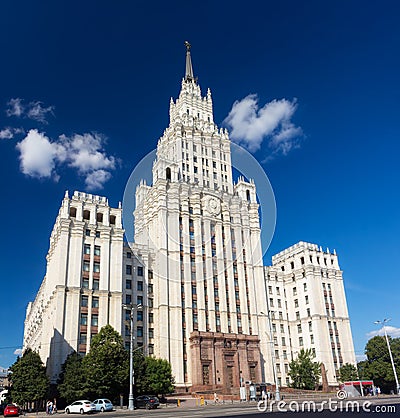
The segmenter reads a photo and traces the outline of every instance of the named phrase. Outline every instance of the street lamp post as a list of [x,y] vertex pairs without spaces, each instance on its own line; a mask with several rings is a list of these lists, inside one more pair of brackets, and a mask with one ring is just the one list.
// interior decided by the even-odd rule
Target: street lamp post
[[[133,357],[134,347],[133,349],[134,341],[134,306],[130,304],[124,304],[123,307],[126,310],[130,312],[130,352],[129,375],[129,397],[128,408],[130,411],[134,411],[134,398],[133,394],[134,376]],[[143,306],[137,304],[136,308],[139,309]]]
[[394,362],[390,345],[386,329],[386,323],[390,321],[392,319],[386,319],[386,318],[382,321],[379,320],[374,322],[376,324],[382,324],[388,349],[391,362],[395,379],[396,385],[396,393],[400,395],[400,388],[396,370]]
[[260,314],[267,317],[269,326],[270,338],[270,345],[272,362],[274,379],[275,387],[275,399],[276,401],[280,401],[280,392],[277,375],[276,361],[273,338],[272,327],[271,315],[272,311],[269,311],[269,314],[265,314],[264,312],[260,312]]

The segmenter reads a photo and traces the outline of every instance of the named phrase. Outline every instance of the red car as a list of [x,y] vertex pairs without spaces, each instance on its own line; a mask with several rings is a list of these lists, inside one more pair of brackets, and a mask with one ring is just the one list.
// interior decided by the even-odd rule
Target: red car
[[4,410],[4,417],[11,416],[19,416],[21,412],[19,407],[15,405],[10,404],[6,406]]

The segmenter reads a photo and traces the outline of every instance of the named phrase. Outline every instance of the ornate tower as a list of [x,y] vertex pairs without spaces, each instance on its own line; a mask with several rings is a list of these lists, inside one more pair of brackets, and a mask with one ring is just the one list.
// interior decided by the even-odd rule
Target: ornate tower
[[170,123],[158,142],[156,160],[153,166],[153,182],[151,186],[141,183],[136,192],[135,227],[135,243],[148,246],[154,255],[151,264],[154,299],[152,307],[146,307],[154,332],[148,343],[154,345],[154,354],[171,361],[177,387],[207,388],[220,389],[228,393],[237,390],[241,379],[259,381],[264,377],[260,367],[268,344],[259,340],[266,327],[265,319],[257,317],[260,311],[267,312],[263,274],[258,207],[254,183],[241,178],[236,185],[232,179],[230,144],[228,132],[214,124],[212,99],[210,89],[204,97],[193,71],[190,50],[190,43],[186,42],[186,69],[178,99],[170,101]]

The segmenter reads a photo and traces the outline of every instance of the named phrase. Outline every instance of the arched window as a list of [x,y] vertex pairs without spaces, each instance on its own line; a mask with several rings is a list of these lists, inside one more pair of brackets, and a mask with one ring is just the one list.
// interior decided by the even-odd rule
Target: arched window
[[167,180],[171,180],[171,171],[170,167],[167,167],[166,170],[166,178]]
[[247,201],[251,202],[250,201],[250,191],[248,190],[246,190],[246,195]]

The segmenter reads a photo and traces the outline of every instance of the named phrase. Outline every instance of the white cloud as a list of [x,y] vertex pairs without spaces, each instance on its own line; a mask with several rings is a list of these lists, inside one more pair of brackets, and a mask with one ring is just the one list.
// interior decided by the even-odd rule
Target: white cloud
[[72,137],[68,137],[64,135],[60,136],[61,143],[67,151],[69,163],[70,166],[77,168],[80,173],[83,174],[89,173],[96,170],[103,169],[115,169],[115,158],[107,156],[103,148],[105,142],[105,138],[98,134],[89,134],[87,133],[82,135],[76,134]]
[[303,134],[301,128],[294,125],[291,120],[297,108],[297,104],[296,100],[291,101],[284,99],[271,101],[260,108],[257,95],[251,94],[243,99],[234,103],[231,110],[223,123],[229,127],[231,139],[235,142],[247,148],[250,152],[254,152],[260,149],[264,140],[266,140],[273,153],[280,153],[285,155],[291,150],[299,146],[299,140]]
[[12,139],[14,135],[12,128],[7,127],[1,130],[0,131],[0,139]]
[[17,349],[14,351],[14,355],[21,356],[22,354],[22,349]]
[[13,99],[9,99],[11,100],[6,104],[9,106],[7,110],[6,111],[7,116],[12,116],[21,117],[24,112],[24,107],[22,104],[22,99],[18,98]]
[[59,147],[55,144],[50,142],[49,138],[35,129],[31,129],[23,140],[15,145],[20,152],[20,164],[22,172],[27,175],[32,177],[45,178],[50,177],[54,171],[58,153],[60,152]]
[[41,102],[40,101],[37,101],[29,103],[27,110],[27,117],[30,119],[36,120],[36,121],[47,124],[47,119],[46,121],[47,114],[53,114],[54,106],[43,107]]
[[21,98],[13,98],[7,103],[8,107],[6,111],[7,116],[23,117],[40,122],[44,124],[48,124],[46,118],[48,114],[53,114],[54,106],[44,107],[42,102],[38,101],[33,101],[25,105]]
[[[386,330],[387,334],[393,338],[399,338],[400,336],[400,328],[390,326],[386,326]],[[374,337],[375,336],[385,336],[384,329],[383,327],[378,330],[367,333],[367,337],[370,338]]]
[[24,133],[24,130],[20,128],[6,127],[1,130],[0,131],[0,140],[3,139],[11,139],[16,135],[14,134]]
[[88,190],[92,190],[99,189],[103,188],[104,183],[108,181],[111,177],[111,176],[110,172],[103,170],[95,170],[86,176],[85,183],[86,185]]
[[22,172],[28,176],[40,178],[47,178],[51,177],[57,182],[59,178],[56,169],[64,164],[68,165],[69,167],[77,169],[78,173],[84,177],[86,185],[89,190],[101,189],[106,181],[111,177],[110,170],[115,169],[116,161],[113,156],[108,156],[104,148],[105,138],[98,134],[76,134],[71,137],[61,135],[57,141],[52,141],[44,134],[33,128],[22,141],[17,144],[17,148],[20,152],[20,163]]
[[367,359],[367,356],[364,354],[360,354],[356,355],[356,361],[358,362],[363,361]]

